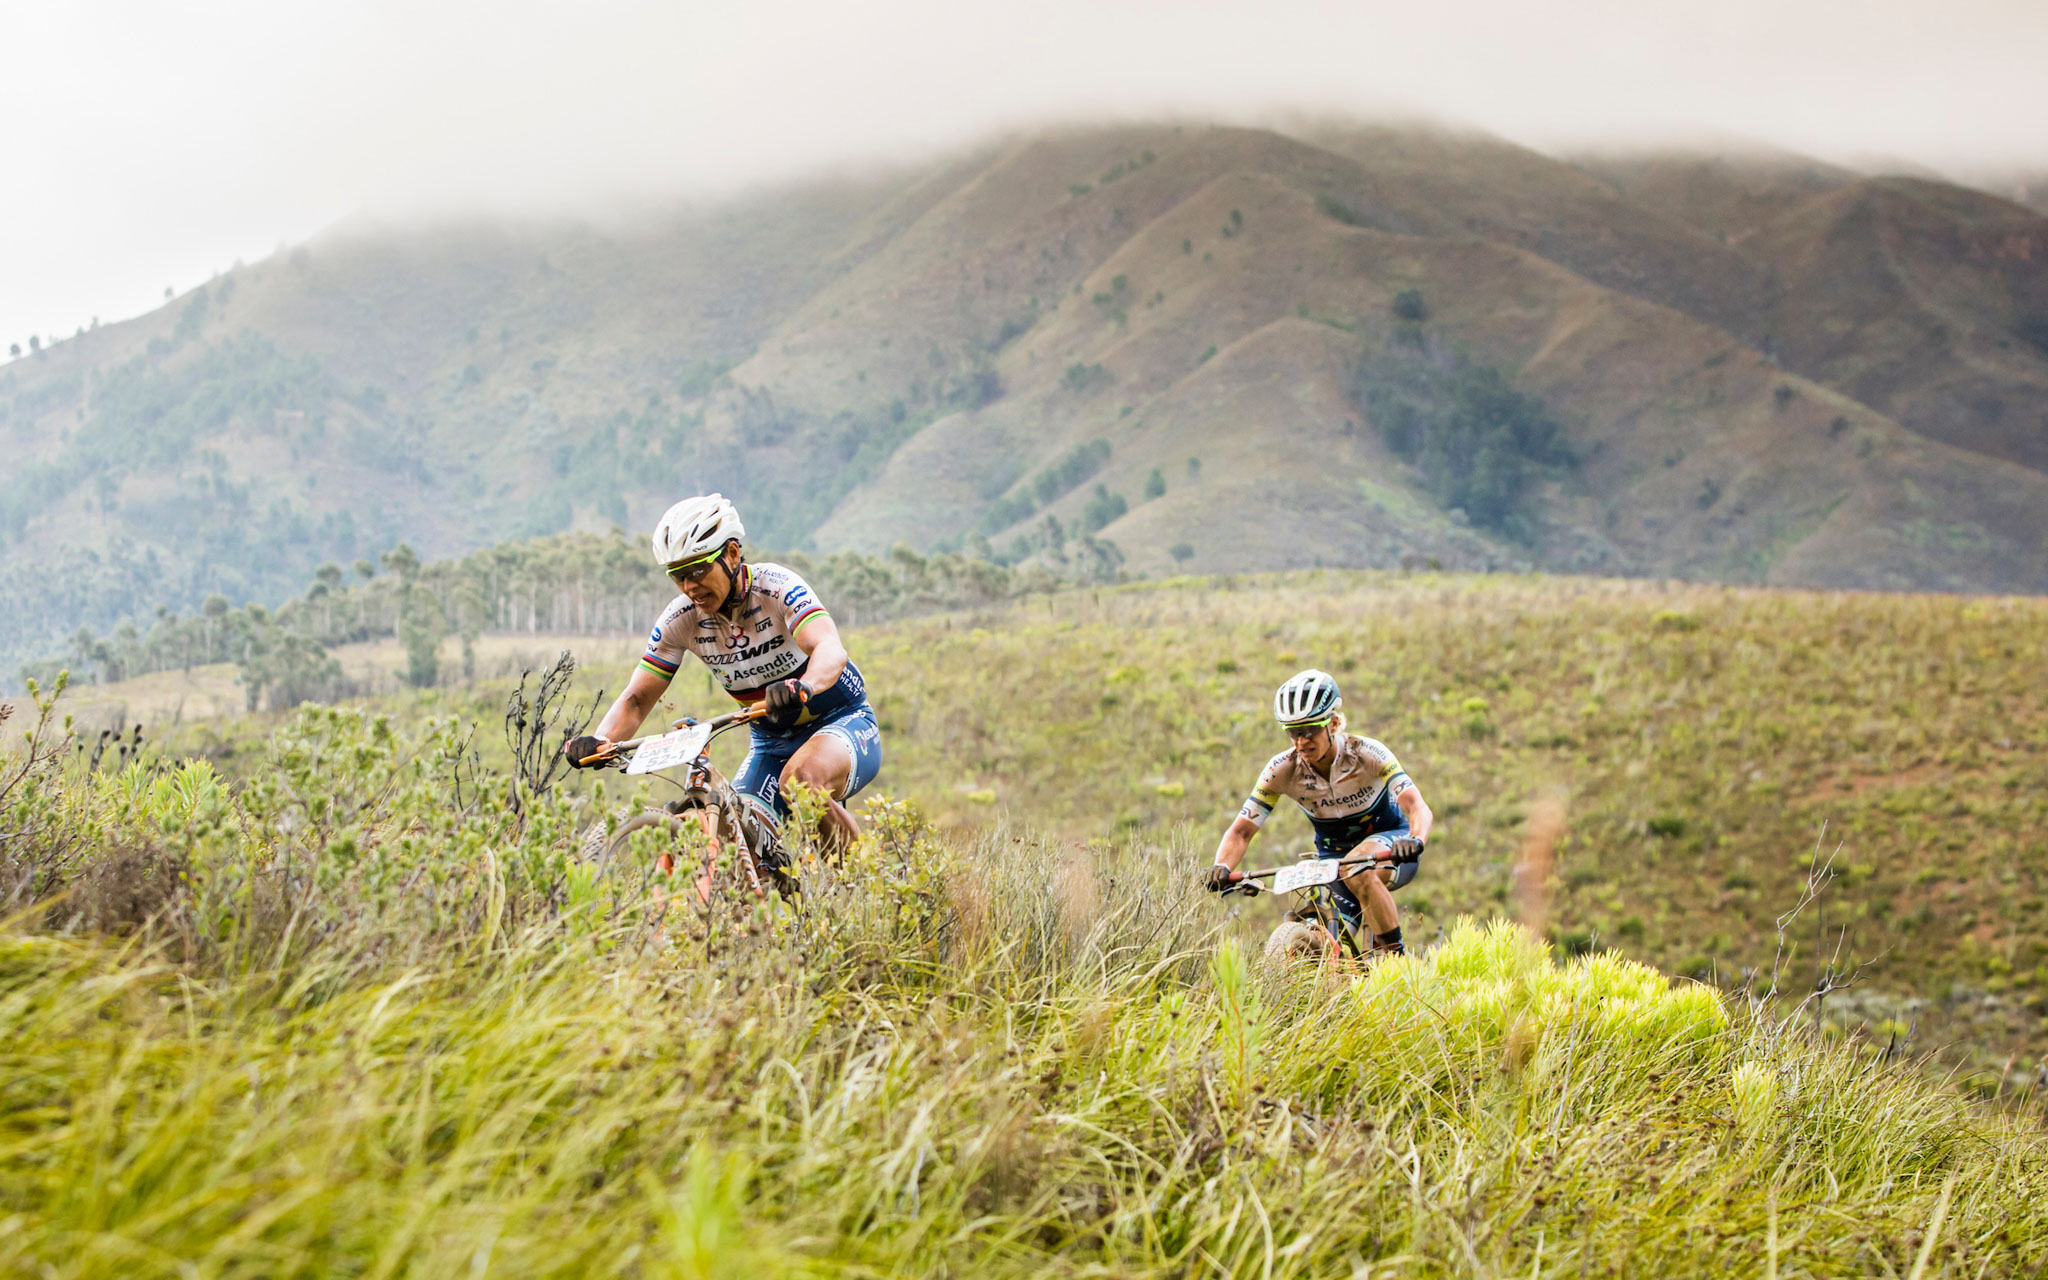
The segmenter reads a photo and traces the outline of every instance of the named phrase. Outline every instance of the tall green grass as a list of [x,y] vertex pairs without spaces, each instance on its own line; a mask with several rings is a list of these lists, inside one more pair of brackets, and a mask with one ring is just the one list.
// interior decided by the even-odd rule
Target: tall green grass
[[873,805],[869,836],[840,869],[811,868],[807,910],[653,911],[644,898],[613,899],[573,863],[578,829],[604,807],[492,777],[458,795],[447,781],[461,737],[445,724],[411,737],[368,713],[307,711],[273,739],[268,780],[231,794],[201,766],[91,776],[47,770],[7,803],[5,870],[18,904],[0,944],[0,1263],[34,1276],[635,1275],[2035,1275],[2048,1263],[2048,1142],[2014,1118],[1981,1110],[1870,1046],[1824,1040],[1608,953],[1563,959],[1507,922],[1454,924],[1429,953],[1358,973],[1262,969],[1252,958],[1263,925],[1187,885],[1192,848],[1130,842],[1087,849],[1004,826],[965,840],[935,835],[907,805]]
[[[1748,590],[1656,582],[1332,571],[1130,585],[858,631],[852,641],[885,728],[885,786],[918,797],[938,821],[966,829],[1003,813],[1080,838],[1185,839],[1212,847],[1268,756],[1286,747],[1267,711],[1273,688],[1310,664],[1338,675],[1351,728],[1389,743],[1423,790],[1439,819],[1419,879],[1400,899],[1428,936],[1456,916],[1506,913],[1526,817],[1546,799],[1562,805],[1566,820],[1548,893],[1557,942],[1569,948],[1614,947],[1664,968],[1739,988],[1774,962],[1777,916],[1798,898],[1812,860],[1837,855],[1826,920],[1848,930],[1846,954],[1878,961],[1860,989],[1829,999],[1853,1023],[1892,1023],[1918,1047],[1955,1045],[1991,1074],[2030,1075],[2048,1046],[2048,620],[2044,600]],[[1309,843],[1307,823],[1283,805],[1261,841],[1269,856]],[[1794,939],[1800,972],[1813,972],[1816,913]]]

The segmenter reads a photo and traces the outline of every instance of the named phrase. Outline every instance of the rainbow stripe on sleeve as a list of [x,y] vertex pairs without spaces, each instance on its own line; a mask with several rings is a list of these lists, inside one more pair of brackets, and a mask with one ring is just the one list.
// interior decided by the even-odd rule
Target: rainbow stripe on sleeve
[[790,633],[792,637],[809,621],[820,616],[830,617],[828,613],[821,604],[812,599],[790,622]]
[[642,654],[639,664],[640,668],[664,680],[672,680],[680,664],[668,662],[650,651]]

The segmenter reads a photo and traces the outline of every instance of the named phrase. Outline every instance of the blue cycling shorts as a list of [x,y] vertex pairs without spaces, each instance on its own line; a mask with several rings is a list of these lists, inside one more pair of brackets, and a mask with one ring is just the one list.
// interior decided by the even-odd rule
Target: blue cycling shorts
[[[1361,928],[1363,917],[1362,905],[1354,893],[1339,879],[1329,885],[1339,911],[1349,925],[1355,929]],[[1322,858],[1338,858],[1349,856],[1369,841],[1388,841],[1411,834],[1406,824],[1399,827],[1377,832],[1348,850],[1323,849],[1319,843],[1318,856]],[[1394,865],[1394,877],[1388,885],[1389,891],[1398,890],[1413,880],[1419,871],[1419,860]]]
[[871,706],[864,702],[845,708],[793,732],[779,730],[773,733],[753,732],[750,751],[732,782],[736,791],[773,810],[778,820],[788,816],[789,809],[781,793],[781,773],[795,753],[816,734],[828,734],[846,743],[854,761],[842,801],[851,799],[876,777],[883,759],[879,731]]

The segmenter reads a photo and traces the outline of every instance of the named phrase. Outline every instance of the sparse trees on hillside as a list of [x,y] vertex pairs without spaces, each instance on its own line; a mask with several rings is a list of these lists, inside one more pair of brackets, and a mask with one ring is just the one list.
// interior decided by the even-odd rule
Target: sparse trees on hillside
[[1394,453],[1418,468],[1428,488],[1448,511],[1462,511],[1473,525],[1507,536],[1526,540],[1529,535],[1523,501],[1528,488],[1541,475],[1573,464],[1559,426],[1540,401],[1516,391],[1498,370],[1427,349],[1427,338],[1418,343],[1398,339],[1364,359],[1354,379],[1354,394]]
[[1147,476],[1143,491],[1145,500],[1150,501],[1164,496],[1166,492],[1166,483],[1161,469],[1155,466]]

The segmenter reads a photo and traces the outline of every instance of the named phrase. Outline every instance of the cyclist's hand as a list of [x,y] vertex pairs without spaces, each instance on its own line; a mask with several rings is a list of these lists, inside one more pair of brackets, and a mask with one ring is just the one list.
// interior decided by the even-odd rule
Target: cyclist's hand
[[595,736],[585,735],[570,739],[565,745],[564,751],[572,768],[596,767],[601,762],[593,761],[591,765],[586,766],[584,762],[606,750],[610,744],[605,740]]
[[1237,872],[1219,863],[1205,870],[1201,877],[1201,882],[1205,888],[1212,892],[1223,892],[1235,887],[1238,882]]
[[1394,838],[1387,841],[1388,853],[1396,865],[1417,861],[1425,849],[1425,842],[1419,837],[1408,835]]
[[767,722],[779,727],[787,727],[795,724],[807,700],[808,692],[799,680],[793,678],[777,682],[767,687],[764,698]]

